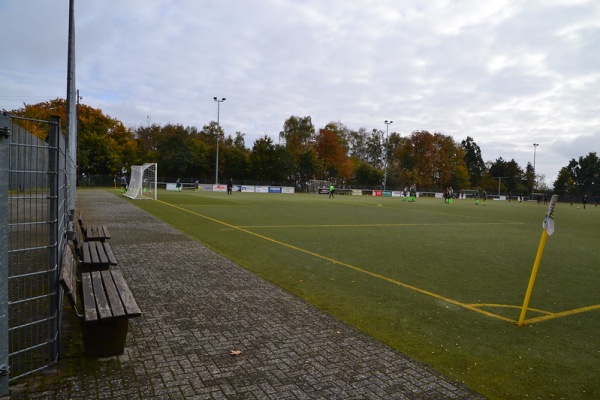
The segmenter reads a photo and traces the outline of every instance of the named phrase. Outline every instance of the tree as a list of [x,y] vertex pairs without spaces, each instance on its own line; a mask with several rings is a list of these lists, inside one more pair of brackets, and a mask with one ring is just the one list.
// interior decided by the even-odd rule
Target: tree
[[277,184],[295,183],[296,156],[283,145],[278,144],[274,146],[274,162],[269,182]]
[[536,192],[536,186],[535,171],[532,164],[529,161],[526,166],[525,171],[522,178],[523,179],[523,183],[528,190],[532,193]]
[[508,162],[501,157],[489,165],[489,175],[491,179],[499,179],[495,181],[488,180],[484,189],[490,190],[497,189],[498,182],[500,182],[500,190],[517,194],[524,194],[530,192],[526,184],[525,174],[518,164],[514,159]]
[[272,165],[273,165],[275,148],[272,139],[265,134],[263,137],[256,140],[253,146],[250,159],[251,163],[252,173],[255,176],[257,180],[266,181],[270,180]]
[[575,195],[577,191],[575,180],[571,177],[571,171],[569,167],[562,167],[558,174],[556,181],[554,183],[554,192],[559,195]]
[[296,170],[297,176],[296,186],[301,188],[302,191],[306,188],[306,184],[312,179],[314,178],[319,170],[319,162],[317,154],[314,148],[308,148],[298,157]]
[[57,98],[47,102],[43,102],[31,105],[24,104],[23,108],[11,111],[10,114],[19,117],[31,119],[36,121],[24,120],[17,120],[17,123],[35,136],[43,140],[47,140],[49,128],[48,130],[48,124],[36,122],[39,121],[49,121],[52,116],[58,116],[61,120],[61,128],[63,132],[66,132],[66,99]]
[[146,162],[157,162],[158,158],[157,149],[156,144],[161,132],[161,127],[157,124],[147,125],[149,126],[138,127],[135,131],[135,136],[138,143],[138,157]]
[[576,174],[576,182],[579,188],[579,193],[584,194],[599,194],[600,192],[598,185],[600,182],[600,161],[595,152],[590,152],[586,157],[579,157],[578,165],[575,170]]
[[566,194],[575,195],[584,194],[595,195],[600,194],[600,161],[595,152],[590,152],[586,157],[580,156],[578,160],[572,159],[566,167],[562,167],[554,184],[555,191],[559,194]]
[[161,174],[173,178],[194,176],[200,172],[195,166],[195,158],[199,155],[193,151],[202,151],[206,156],[206,147],[197,145],[193,138],[199,136],[195,128],[186,128],[180,125],[167,124],[160,129],[160,133],[156,139],[155,144],[157,150],[158,162],[161,170]]
[[435,133],[434,137],[436,152],[436,156],[434,159],[435,170],[434,175],[437,180],[437,187],[444,188],[451,186],[455,188],[463,188],[469,186],[468,174],[466,168],[466,164],[464,160],[464,150],[454,140],[451,136]]
[[[78,114],[78,141],[77,162],[80,173],[93,174],[115,174],[123,168],[138,162],[139,158],[138,144],[131,130],[126,128],[120,121],[105,115],[100,110],[79,103],[77,110]],[[51,116],[56,115],[60,117],[63,131],[65,131],[66,117],[66,101],[62,99],[57,99],[32,105],[25,104],[24,108],[10,112],[12,115],[39,120],[49,120]],[[19,121],[26,129],[38,137],[45,140],[48,133],[47,125],[29,121]]]
[[468,181],[465,176],[466,168],[463,149],[449,136],[439,133],[432,134],[427,131],[416,131],[411,134],[408,142],[397,151],[396,155],[402,158],[406,167],[403,171],[406,184],[415,183],[420,186],[441,189],[454,184],[458,187],[464,187],[468,185]]
[[361,160],[357,158],[353,158],[354,166],[354,175],[352,181],[353,186],[360,187],[373,187],[381,185],[383,178],[383,171],[373,167],[372,165]]
[[384,164],[384,134],[382,130],[373,129],[370,135],[368,135],[365,141],[366,149],[366,162],[367,162],[376,168],[383,170]]
[[291,116],[284,122],[283,131],[280,132],[279,137],[284,140],[286,148],[294,154],[297,155],[301,154],[310,144],[311,140],[314,138],[315,130],[310,116],[302,117]]
[[[321,171],[323,179],[327,179],[338,178],[342,180],[349,180],[352,175],[352,167],[349,159],[347,156],[347,149],[342,136],[339,132],[327,128],[321,129],[315,140],[315,149],[321,163]],[[329,126],[329,128],[335,129],[335,127]]]
[[349,156],[355,158],[364,162],[368,162],[368,154],[367,143],[366,141],[369,134],[365,128],[361,128],[357,131],[350,131],[348,137]]
[[244,134],[240,132],[236,132],[236,138],[229,136],[222,142],[220,152],[223,156],[223,166],[222,175],[228,178],[246,179],[251,177],[250,172],[250,159],[249,161],[250,151],[245,147],[244,138]]
[[485,164],[483,161],[480,148],[471,137],[468,137],[460,143],[464,151],[464,158],[469,175],[470,181],[472,187],[477,187],[480,183],[485,172]]
[[81,104],[78,107],[78,140],[77,159],[80,172],[90,174],[116,174],[123,168],[127,169],[132,165],[139,163],[138,150],[138,144],[132,131],[128,129],[118,120],[103,114],[101,110]]

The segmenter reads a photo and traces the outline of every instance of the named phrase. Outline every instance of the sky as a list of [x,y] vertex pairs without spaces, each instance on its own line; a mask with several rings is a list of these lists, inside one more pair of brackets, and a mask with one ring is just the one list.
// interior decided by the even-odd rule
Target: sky
[[[317,131],[330,122],[339,122],[351,129],[386,130],[385,120],[393,120],[388,130],[406,136],[420,129],[452,136],[457,143],[471,136],[481,149],[484,161],[514,160],[524,169],[530,162],[551,188],[561,167],[592,152],[600,152],[600,0],[156,0],[75,0],[76,84],[82,102],[133,128],[150,124],[179,124],[201,128],[218,119],[226,135],[244,132],[246,145],[251,148],[255,140],[267,135],[277,143],[286,118],[310,116]],[[0,23],[4,39],[0,43],[0,109],[10,110],[66,96],[69,0],[0,0]],[[219,105],[212,98],[227,98]]]

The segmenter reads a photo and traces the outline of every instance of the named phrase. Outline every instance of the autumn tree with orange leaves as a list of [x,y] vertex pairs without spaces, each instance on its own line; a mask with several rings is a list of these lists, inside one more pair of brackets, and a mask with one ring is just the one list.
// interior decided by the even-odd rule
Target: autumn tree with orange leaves
[[[112,175],[117,173],[122,169],[134,164],[139,161],[137,146],[137,142],[131,130],[126,128],[120,121],[103,114],[101,110],[80,104],[77,106],[78,120],[78,145],[77,158],[79,173]],[[25,104],[23,108],[11,112],[12,115],[37,120],[50,120],[51,116],[57,116],[61,118],[61,130],[66,133],[66,102],[63,98],[31,105]],[[33,134],[42,139],[46,139],[48,134],[47,125],[31,121],[22,120],[17,122]]]

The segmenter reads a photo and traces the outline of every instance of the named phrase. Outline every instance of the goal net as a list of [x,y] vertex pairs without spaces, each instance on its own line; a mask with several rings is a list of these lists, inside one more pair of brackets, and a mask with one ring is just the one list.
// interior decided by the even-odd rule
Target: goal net
[[319,189],[323,189],[324,188],[329,189],[330,183],[331,185],[330,181],[324,180],[310,180],[308,183],[308,192],[312,193],[316,193]]
[[144,163],[146,164],[133,166],[131,168],[131,175],[129,184],[127,190],[124,195],[132,199],[157,199],[157,163]]

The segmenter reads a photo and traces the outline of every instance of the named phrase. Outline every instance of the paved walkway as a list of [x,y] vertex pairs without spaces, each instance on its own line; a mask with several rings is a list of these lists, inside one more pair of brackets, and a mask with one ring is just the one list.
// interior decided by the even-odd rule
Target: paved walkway
[[[80,332],[71,312],[65,313],[65,326],[69,327],[62,339],[65,356],[54,369],[14,387],[11,399],[360,399],[483,399],[478,394],[336,319],[224,258],[121,198],[100,190],[79,191],[78,208],[84,212],[89,223],[105,223],[112,234],[111,245],[127,281],[144,315],[131,321],[125,352],[122,356],[98,360],[84,358],[76,340]],[[241,350],[241,355],[231,356],[230,350]]]

